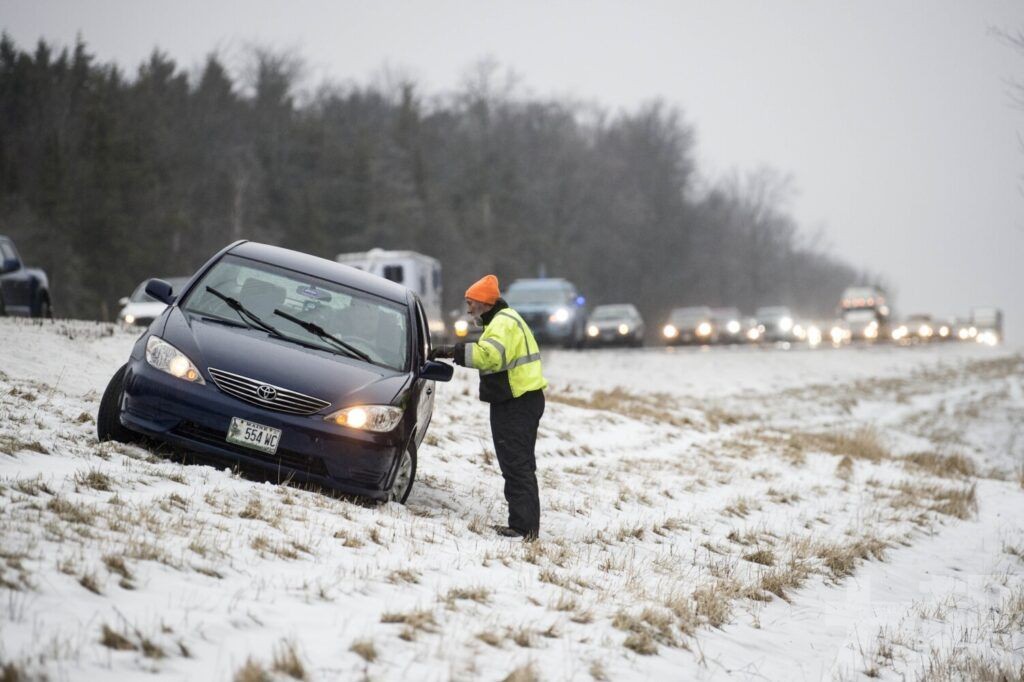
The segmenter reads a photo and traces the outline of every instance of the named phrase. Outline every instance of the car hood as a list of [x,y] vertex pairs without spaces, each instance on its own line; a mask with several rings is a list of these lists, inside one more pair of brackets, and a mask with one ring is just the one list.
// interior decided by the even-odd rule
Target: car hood
[[209,380],[207,368],[212,367],[331,402],[331,410],[355,404],[392,404],[398,394],[409,381],[408,373],[391,370],[326,351],[320,351],[278,339],[258,330],[239,328],[188,317],[174,306],[169,312],[163,334],[164,339],[188,355]]

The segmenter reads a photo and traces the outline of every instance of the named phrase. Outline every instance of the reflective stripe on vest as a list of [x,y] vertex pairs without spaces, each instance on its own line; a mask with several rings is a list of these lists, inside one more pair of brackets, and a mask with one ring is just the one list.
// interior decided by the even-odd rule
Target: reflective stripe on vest
[[[500,351],[502,358],[502,365],[498,369],[492,370],[480,370],[481,376],[506,371],[522,365],[541,360],[541,355],[538,348],[536,352],[521,357],[516,359],[511,362],[507,362],[505,350],[501,343],[491,338],[486,338],[481,340],[491,343]],[[524,344],[529,352],[529,337],[521,321],[514,315],[507,313],[503,310],[497,314],[512,319],[518,326],[524,337]],[[472,366],[469,357],[467,357],[467,365]]]

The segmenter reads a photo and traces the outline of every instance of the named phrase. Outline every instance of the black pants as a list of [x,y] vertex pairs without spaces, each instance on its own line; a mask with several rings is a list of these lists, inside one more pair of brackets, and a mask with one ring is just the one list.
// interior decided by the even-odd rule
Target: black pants
[[545,407],[544,395],[542,389],[525,393],[518,398],[490,404],[490,422],[495,451],[504,480],[504,494],[509,507],[508,526],[529,535],[538,535],[540,510],[536,469],[535,446],[538,426]]

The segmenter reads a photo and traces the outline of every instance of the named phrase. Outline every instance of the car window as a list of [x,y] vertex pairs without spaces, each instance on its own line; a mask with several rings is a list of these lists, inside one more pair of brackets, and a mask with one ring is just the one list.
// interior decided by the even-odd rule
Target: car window
[[237,321],[239,316],[219,298],[205,289],[208,285],[226,295],[237,299],[248,309],[284,333],[303,342],[334,350],[334,345],[273,312],[277,308],[306,322],[312,322],[368,355],[373,363],[397,370],[406,370],[409,362],[408,307],[336,283],[260,262],[228,255],[211,268],[192,290],[181,306],[185,312]]
[[513,284],[506,293],[505,299],[508,304],[513,307],[520,305],[564,305],[569,303],[573,298],[570,291],[561,286],[549,287],[517,287]]
[[18,259],[18,256],[11,243],[6,241],[0,241],[0,251],[4,260],[11,259]]

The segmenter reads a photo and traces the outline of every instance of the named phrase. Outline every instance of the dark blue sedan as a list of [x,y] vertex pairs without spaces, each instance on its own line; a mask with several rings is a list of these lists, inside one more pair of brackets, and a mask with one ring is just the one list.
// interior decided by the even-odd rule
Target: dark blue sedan
[[417,296],[403,286],[338,263],[278,247],[242,241],[231,245],[214,256],[176,293],[162,280],[150,280],[146,292],[169,305],[137,342],[128,362],[114,374],[101,400],[97,421],[99,440],[129,441],[140,435],[264,470],[283,479],[294,479],[369,498],[405,502],[415,479],[418,449],[432,417],[434,382],[451,380],[452,366],[429,361],[429,327]]

